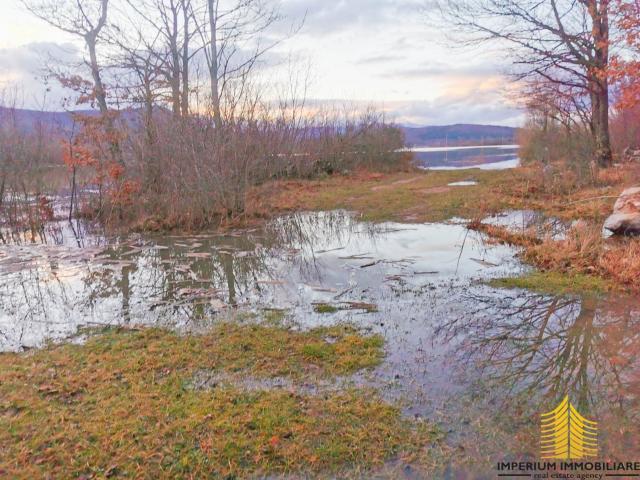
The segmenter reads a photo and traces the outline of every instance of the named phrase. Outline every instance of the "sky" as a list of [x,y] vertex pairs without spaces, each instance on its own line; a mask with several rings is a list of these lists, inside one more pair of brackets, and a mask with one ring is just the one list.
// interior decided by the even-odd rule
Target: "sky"
[[[489,48],[462,49],[449,39],[444,30],[433,23],[428,0],[281,0],[281,12],[286,18],[279,28],[285,29],[304,19],[303,26],[297,34],[283,42],[270,54],[278,68],[284,69],[284,59],[295,58],[294,68],[308,70],[310,82],[306,97],[314,102],[338,104],[371,105],[385,112],[390,120],[407,125],[439,125],[457,123],[474,123],[519,126],[524,118],[507,94],[514,89],[506,74],[509,67],[508,59],[500,59],[500,53]],[[76,39],[49,26],[26,11],[19,0],[2,0],[4,14],[0,19],[0,83],[16,93],[23,108],[61,109],[61,99],[66,94],[51,83],[48,92],[42,81],[44,59],[74,59],[82,55],[82,46]]]

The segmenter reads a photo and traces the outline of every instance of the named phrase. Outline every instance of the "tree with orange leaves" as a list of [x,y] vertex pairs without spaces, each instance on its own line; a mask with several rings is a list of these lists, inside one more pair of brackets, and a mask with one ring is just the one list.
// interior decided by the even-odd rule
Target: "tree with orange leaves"
[[92,166],[96,164],[96,162],[89,149],[81,144],[80,143],[77,137],[72,140],[70,139],[62,141],[62,155],[63,161],[70,171],[72,176],[71,181],[71,196],[69,212],[69,220],[72,219],[74,209],[74,205],[77,205],[77,188],[76,184],[77,170],[80,167]]
[[618,19],[617,20],[622,42],[625,46],[625,58],[617,56],[612,60],[612,76],[619,86],[620,92],[618,103],[621,108],[632,108],[640,105],[640,0],[617,0],[616,5]]
[[495,41],[513,60],[513,74],[516,79],[546,84],[568,96],[578,94],[588,100],[589,131],[594,151],[593,158],[600,167],[609,167],[613,161],[609,128],[610,100],[610,79],[609,75],[612,41],[612,26],[613,0],[430,0],[451,31],[460,34],[459,42],[477,46]]

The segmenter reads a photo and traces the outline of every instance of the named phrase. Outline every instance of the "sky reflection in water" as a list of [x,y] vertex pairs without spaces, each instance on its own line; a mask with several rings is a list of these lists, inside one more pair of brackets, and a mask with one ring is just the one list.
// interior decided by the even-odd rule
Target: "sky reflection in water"
[[[483,284],[483,280],[522,272],[524,267],[515,259],[513,248],[486,243],[482,235],[467,231],[463,224],[369,224],[341,211],[287,216],[272,221],[265,229],[218,235],[112,238],[83,236],[80,244],[64,224],[43,244],[11,243],[0,248],[0,349],[9,350],[40,346],[45,340],[67,338],[83,325],[145,324],[196,330],[236,309],[283,308],[302,328],[346,321],[385,335],[387,356],[381,367],[356,377],[353,382],[378,387],[388,399],[402,401],[406,415],[429,417],[448,431],[448,442],[465,451],[464,458],[492,459],[502,459],[512,449],[517,454],[536,454],[538,417],[568,392],[585,413],[601,421],[603,450],[613,457],[640,453],[633,425],[638,423],[640,309],[634,299],[555,297],[520,291],[497,290]],[[314,302],[352,302],[374,303],[380,311],[344,310],[330,316],[313,312]],[[549,221],[533,214],[515,212],[494,221],[504,223],[543,225]]]

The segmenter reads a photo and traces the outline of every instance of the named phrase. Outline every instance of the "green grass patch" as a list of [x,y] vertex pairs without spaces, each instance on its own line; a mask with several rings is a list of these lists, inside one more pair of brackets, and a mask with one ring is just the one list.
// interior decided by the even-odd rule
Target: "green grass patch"
[[[521,206],[520,199],[501,194],[502,186],[514,184],[518,174],[508,170],[491,172],[475,169],[459,171],[415,171],[392,174],[352,176],[333,176],[325,180],[313,181],[290,181],[264,187],[255,195],[262,209],[266,204],[265,214],[295,210],[326,210],[343,209],[360,212],[363,219],[373,221],[386,221],[435,222],[447,220],[455,216],[470,218],[490,212]],[[451,186],[447,184],[470,179],[476,180],[478,185],[461,187]]]
[[[216,328],[212,334],[202,338],[209,358],[218,358],[218,368],[229,372],[246,371],[255,377],[289,376],[295,378],[301,378],[309,374],[330,376],[351,374],[358,370],[373,367],[379,364],[383,357],[382,346],[383,342],[381,336],[364,336],[353,327],[346,325],[313,329],[306,332],[294,332],[284,328],[253,325],[238,326],[231,324],[225,324]],[[324,354],[315,356],[309,354],[310,349],[320,350],[320,345]],[[201,368],[213,368],[208,365],[202,365]]]
[[296,380],[347,374],[379,364],[383,354],[383,338],[364,335],[347,325],[301,332],[270,326],[222,324],[203,336],[181,336],[157,329],[129,330],[114,329],[90,338],[85,345],[66,344],[24,354],[2,354],[0,365],[0,476],[11,478],[242,478],[294,473],[333,473],[374,468],[399,455],[421,459],[421,448],[434,440],[434,431],[427,425],[416,425],[402,418],[398,409],[368,390],[329,391],[320,395],[304,395],[282,390],[247,390],[231,385],[198,390],[189,387],[194,374],[201,369],[258,377],[288,376]]
[[319,303],[314,304],[313,308],[316,313],[325,314],[331,314],[335,313],[339,311],[348,310],[362,310],[367,313],[375,313],[379,311],[377,305],[369,303],[363,302],[342,302],[337,304]]
[[615,286],[612,282],[602,278],[583,274],[569,274],[561,272],[552,271],[544,272],[534,271],[524,276],[494,279],[488,282],[491,286],[498,288],[513,288],[524,289],[547,294],[601,294],[615,290]]
[[312,307],[316,313],[323,314],[330,314],[338,312],[340,309],[336,306],[324,303],[319,303],[321,304],[316,304]]

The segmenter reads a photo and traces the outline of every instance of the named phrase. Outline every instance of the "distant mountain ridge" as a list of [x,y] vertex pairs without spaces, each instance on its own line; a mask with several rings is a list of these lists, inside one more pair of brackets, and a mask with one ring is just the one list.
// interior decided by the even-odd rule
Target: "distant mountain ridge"
[[415,127],[402,126],[406,142],[409,146],[422,147],[434,146],[432,147],[451,146],[480,145],[497,145],[512,144],[516,143],[517,128],[491,125],[467,124],[456,124],[452,125]]
[[[27,109],[0,107],[0,118],[13,118],[19,129],[26,131],[32,131],[39,128],[43,128],[53,133],[68,132],[73,128],[74,122],[73,114],[85,115],[90,117],[99,115],[98,110],[77,110],[72,112],[62,111],[43,111]],[[121,117],[125,122],[130,123],[135,122],[139,114],[139,110],[126,110],[121,112]]]
[[[406,126],[400,126],[404,133],[407,145],[416,147],[427,146],[447,146],[514,144],[516,140],[517,128],[491,125],[467,124],[455,124],[453,125],[431,126],[418,127]],[[20,128],[29,131],[41,126],[52,130],[69,131],[74,123],[70,112],[41,111],[25,109],[11,109],[4,107],[0,107],[0,116],[12,115]],[[131,110],[123,112],[123,119],[128,123],[135,122],[138,112]],[[96,110],[84,110],[75,112],[87,115],[98,115]]]

